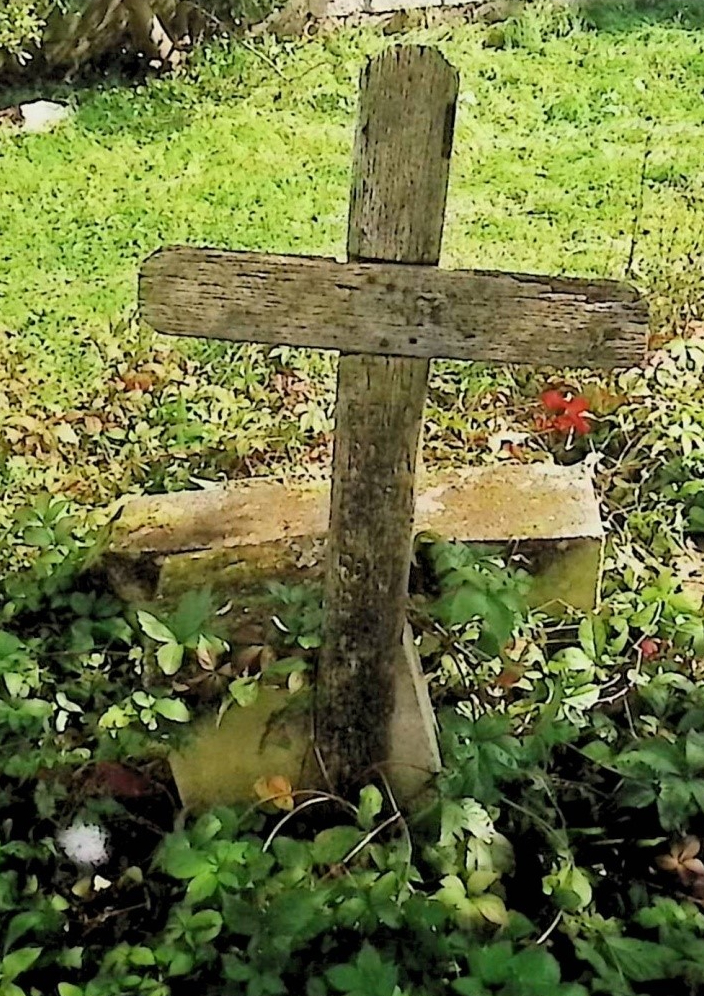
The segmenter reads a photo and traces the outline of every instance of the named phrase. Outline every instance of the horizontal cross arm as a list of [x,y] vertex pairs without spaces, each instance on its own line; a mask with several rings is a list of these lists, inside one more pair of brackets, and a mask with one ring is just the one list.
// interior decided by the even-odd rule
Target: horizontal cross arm
[[341,263],[326,258],[256,254],[180,247],[158,251],[145,262],[140,277],[141,315],[157,331],[169,334],[388,355],[542,365],[605,368],[636,366],[645,356],[647,336],[647,307],[630,286],[613,281],[550,277],[480,271],[445,271],[430,267],[390,263]]

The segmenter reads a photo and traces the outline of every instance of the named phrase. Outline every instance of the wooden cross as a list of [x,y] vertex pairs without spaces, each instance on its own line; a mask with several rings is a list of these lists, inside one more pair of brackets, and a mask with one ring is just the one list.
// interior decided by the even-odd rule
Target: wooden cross
[[162,249],[146,261],[140,277],[141,314],[156,331],[170,334],[340,350],[325,605],[324,639],[316,681],[316,741],[330,781],[343,791],[387,755],[387,724],[393,707],[393,670],[404,628],[412,541],[415,471],[431,357],[543,365],[610,368],[637,364],[645,355],[647,319],[645,307],[632,289],[619,283],[473,271],[438,270],[458,87],[458,74],[435,49],[403,47],[386,51],[367,65],[362,75],[348,230],[348,261],[185,248]]

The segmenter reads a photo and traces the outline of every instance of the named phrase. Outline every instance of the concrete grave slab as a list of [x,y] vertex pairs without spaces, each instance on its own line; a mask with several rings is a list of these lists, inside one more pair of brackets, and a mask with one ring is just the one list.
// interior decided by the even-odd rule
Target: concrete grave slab
[[[238,619],[238,605],[256,616],[257,599],[263,614],[272,612],[264,597],[268,581],[322,579],[329,508],[328,486],[290,486],[264,479],[206,491],[144,497],[128,501],[116,523],[104,564],[115,590],[128,600],[169,602],[193,587],[208,586],[234,606],[229,615]],[[450,538],[502,547],[534,574],[533,602],[559,613],[565,604],[588,610],[599,602],[603,531],[591,478],[579,469],[541,464],[502,464],[454,472],[427,480],[416,500],[415,529]],[[191,742],[171,762],[184,805],[194,809],[252,799],[256,779],[284,774],[295,788],[323,788],[311,746],[312,713],[284,709],[293,702],[287,690],[264,686],[258,702],[245,708],[232,705],[219,727],[214,716],[197,723]],[[422,793],[440,764],[434,715],[411,630],[407,625],[394,670],[395,706],[391,720],[386,774],[398,799],[407,806]]]
[[[325,538],[329,514],[328,485],[291,486],[262,479],[206,491],[142,497],[128,501],[116,523],[104,562],[114,589],[126,599],[136,601],[177,597],[183,590],[205,584],[235,600],[265,588],[267,581],[322,576]],[[534,575],[532,602],[556,613],[564,605],[586,610],[598,606],[604,533],[591,477],[579,468],[537,464],[505,464],[454,471],[426,481],[416,500],[415,531],[435,533],[449,539],[502,546]]]

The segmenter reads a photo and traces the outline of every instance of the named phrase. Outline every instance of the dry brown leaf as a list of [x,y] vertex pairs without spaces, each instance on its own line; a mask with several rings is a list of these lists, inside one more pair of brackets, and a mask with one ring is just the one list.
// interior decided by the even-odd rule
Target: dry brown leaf
[[87,415],[84,419],[84,428],[87,434],[92,435],[97,435],[101,433],[103,429],[103,423],[97,416],[91,415]]
[[277,775],[269,777],[261,777],[254,784],[255,795],[263,802],[269,802],[277,808],[286,811],[291,811],[294,807],[294,802],[291,783],[285,776]]
[[57,425],[55,429],[55,436],[62,442],[67,444],[76,446],[79,445],[79,438],[73,428],[67,422],[62,422]]
[[246,670],[255,666],[259,660],[263,649],[262,645],[254,645],[238,649],[233,658],[236,670]]
[[668,854],[660,855],[655,859],[657,866],[663,870],[677,874],[682,884],[686,886],[701,888],[704,881],[704,863],[697,856],[701,849],[701,842],[699,838],[690,835],[680,841],[673,844]]

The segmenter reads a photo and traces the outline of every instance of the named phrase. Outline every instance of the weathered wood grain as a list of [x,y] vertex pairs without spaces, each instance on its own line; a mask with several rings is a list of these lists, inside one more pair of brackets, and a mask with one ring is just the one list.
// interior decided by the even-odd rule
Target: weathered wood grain
[[[390,723],[394,705],[394,665],[399,658],[405,621],[413,526],[415,469],[427,385],[428,359],[342,354],[339,365],[323,641],[316,682],[315,738],[327,775],[340,791],[348,792],[388,757]],[[351,258],[384,259],[431,265],[439,259],[458,82],[457,73],[436,50],[412,47],[390,50],[368,64],[362,79],[354,158],[347,250]],[[351,336],[346,330],[343,349],[354,348]]]
[[[140,284],[142,317],[158,331],[173,334],[336,349],[340,351],[428,358],[441,357],[470,360],[562,366],[625,367],[638,364],[645,355],[648,317],[646,306],[631,287],[614,281],[596,281],[480,271],[442,271],[433,267],[382,263],[339,262],[321,258],[267,255],[175,247],[158,252],[144,263]],[[403,239],[409,226],[406,202],[399,216],[394,216],[395,230]],[[419,244],[411,255],[419,260],[427,247]],[[355,256],[359,236],[349,246]]]

